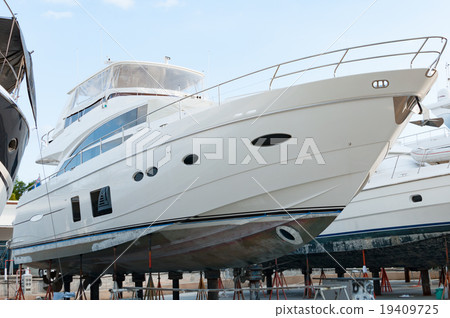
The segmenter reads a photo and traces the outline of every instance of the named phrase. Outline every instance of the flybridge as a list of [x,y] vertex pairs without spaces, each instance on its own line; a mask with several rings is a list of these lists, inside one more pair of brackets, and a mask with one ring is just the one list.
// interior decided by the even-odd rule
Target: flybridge
[[180,92],[185,91],[199,84],[203,78],[203,74],[199,72],[184,68],[166,64],[151,63],[145,62],[118,62],[110,65],[80,84],[69,92],[69,101],[67,108],[68,115],[85,108],[100,99],[104,97],[107,90],[116,90],[140,93],[145,93],[149,91],[163,95],[167,95],[167,91],[172,91]]

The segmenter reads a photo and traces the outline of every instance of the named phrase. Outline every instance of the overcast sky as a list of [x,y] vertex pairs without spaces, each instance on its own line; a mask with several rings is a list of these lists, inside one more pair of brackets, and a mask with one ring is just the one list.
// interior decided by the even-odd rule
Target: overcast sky
[[[37,95],[39,132],[53,128],[66,101],[66,93],[81,81],[104,67],[107,57],[114,61],[135,60],[163,62],[165,56],[171,56],[171,63],[205,72],[208,85],[212,85],[251,71],[292,59],[335,49],[368,43],[420,36],[435,35],[450,37],[450,1],[446,0],[365,0],[318,0],[314,1],[300,0],[254,1],[153,0],[7,0],[19,21],[29,50],[34,51],[33,58]],[[38,156],[38,139],[34,130],[30,136],[30,141],[19,171],[19,178],[29,182],[42,174],[42,167],[33,163]],[[441,75],[435,88],[430,92],[428,102],[435,99],[437,89],[446,86],[444,66],[450,59],[449,50],[442,58],[439,70]],[[19,104],[27,116],[31,127],[33,125],[24,86]],[[10,16],[5,6],[1,4],[0,15]]]

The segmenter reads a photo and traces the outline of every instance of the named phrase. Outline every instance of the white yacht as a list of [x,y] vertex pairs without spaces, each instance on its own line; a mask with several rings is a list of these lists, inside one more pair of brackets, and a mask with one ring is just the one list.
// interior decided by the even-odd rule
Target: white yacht
[[[362,250],[364,250],[367,265],[372,268],[391,267],[430,268],[446,265],[446,240],[450,240],[450,165],[448,153],[450,146],[450,130],[445,125],[441,128],[429,128],[424,131],[404,136],[398,139],[391,152],[378,168],[365,187],[352,201],[329,227],[315,241],[303,247],[284,261],[297,259],[300,255],[308,255],[308,260],[311,266],[328,267],[359,267],[363,265]],[[450,98],[441,98],[437,103],[427,107],[434,111],[438,110],[437,105],[450,106]],[[445,114],[445,106],[436,113]],[[444,124],[450,125],[447,119]],[[329,252],[335,260],[328,256]]]
[[17,104],[21,84],[22,80],[26,77],[28,93],[34,116],[36,120],[35,95],[31,56],[27,50],[25,45],[24,38],[16,18],[13,14],[11,18],[4,17],[0,17],[0,214],[1,214],[13,190],[15,180],[25,148],[28,142],[29,134],[29,127],[26,118],[20,109]]
[[[90,276],[107,272],[144,273],[149,271],[149,251],[152,271],[198,270],[248,266],[292,252],[319,234],[332,222],[363,186],[401,132],[413,111],[420,108],[419,102],[425,97],[437,77],[436,66],[446,43],[440,36],[379,43],[340,50],[275,65],[207,89],[195,92],[203,77],[201,73],[174,65],[139,62],[121,62],[111,64],[70,91],[69,100],[52,134],[44,138],[46,145],[39,163],[56,166],[56,172],[35,189],[23,195],[17,209],[11,248],[16,263],[47,269],[50,261],[66,275],[79,272],[81,254],[83,272]],[[405,69],[367,72],[355,71],[355,64],[369,61],[373,63],[398,56],[409,57]],[[264,92],[223,100],[228,87],[241,88],[255,76],[268,75]],[[331,77],[280,88],[274,87],[285,78],[329,68]],[[413,51],[407,44],[404,53],[378,54],[377,48],[413,43],[418,47]],[[335,59],[318,66],[303,68],[296,63],[308,63],[322,57]],[[426,67],[416,66],[416,56],[433,56]],[[338,76],[341,69],[352,65],[352,75]],[[424,45],[437,41],[439,49],[424,49]],[[122,254],[113,266],[109,266]]]

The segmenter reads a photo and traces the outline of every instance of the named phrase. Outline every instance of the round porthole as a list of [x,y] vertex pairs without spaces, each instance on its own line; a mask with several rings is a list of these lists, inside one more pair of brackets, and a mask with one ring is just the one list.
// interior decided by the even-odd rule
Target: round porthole
[[8,151],[11,152],[15,151],[16,150],[18,146],[18,142],[17,138],[12,138],[14,139],[11,139],[8,145]]
[[255,138],[252,142],[253,145],[256,146],[264,147],[273,146],[284,142],[292,138],[292,136],[288,134],[280,133],[275,133],[273,134],[269,134]]
[[199,159],[198,155],[194,154],[190,154],[190,155],[185,156],[183,160],[183,161],[186,165],[190,165],[195,164],[198,160]]
[[142,180],[144,176],[144,174],[140,171],[136,172],[133,176],[133,179],[137,182]]
[[150,167],[152,168],[148,168],[146,172],[147,176],[151,177],[155,176],[158,172],[158,168],[156,167]]
[[411,201],[415,203],[421,202],[422,200],[422,196],[420,195],[412,195],[411,197]]
[[303,243],[303,241],[299,232],[292,228],[287,226],[279,226],[275,229],[277,234],[283,241],[296,245],[298,245]]

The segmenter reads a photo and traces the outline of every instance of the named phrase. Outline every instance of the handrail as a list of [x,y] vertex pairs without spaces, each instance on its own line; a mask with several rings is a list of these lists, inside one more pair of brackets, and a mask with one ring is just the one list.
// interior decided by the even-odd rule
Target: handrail
[[[433,148],[423,148],[423,155],[420,162],[415,161],[418,165],[416,174],[420,174],[422,167],[425,167],[426,159],[428,157],[430,149],[431,150],[433,150]],[[394,179],[400,157],[404,156],[408,156],[409,155],[401,154],[396,154],[398,155],[388,157],[383,160],[396,160],[394,166],[395,167],[392,167],[391,179]],[[442,163],[435,165],[431,165],[434,167],[440,166],[445,164],[448,166],[445,168],[450,170],[450,160],[448,164],[444,163]],[[415,169],[411,168],[407,168],[408,170],[406,171],[411,172],[415,171]],[[390,167],[389,170],[387,169],[382,173],[387,173],[390,171]]]
[[427,42],[428,40],[428,38],[426,38],[424,42],[417,52],[414,56],[410,63],[410,68],[412,68],[413,63],[416,58],[420,52]]
[[41,143],[45,144],[45,146],[48,146],[51,136],[50,138],[50,134],[56,129],[54,128],[50,130],[41,137]]
[[[241,79],[248,78],[256,74],[259,74],[272,69],[276,69],[270,79],[268,89],[270,90],[274,81],[277,79],[299,73],[335,66],[333,74],[335,76],[338,69],[342,64],[346,64],[379,59],[402,56],[414,55],[410,62],[410,68],[412,68],[414,61],[419,54],[436,54],[437,56],[430,65],[427,74],[432,71],[431,77],[436,71],[436,67],[447,44],[447,38],[439,36],[429,36],[427,37],[419,37],[406,39],[387,41],[357,46],[335,50],[300,58],[277,64],[255,71],[237,77],[210,87],[185,96],[149,112],[134,121],[142,120],[145,117],[147,121],[149,116],[164,109],[182,101],[199,95],[217,89],[219,98],[218,105],[221,106],[220,95],[221,95],[220,88],[228,84],[236,82]],[[418,50],[398,53],[379,55],[374,55],[347,60],[343,61],[350,51],[354,51],[365,48],[408,42],[415,42],[423,39],[424,41]],[[338,62],[324,64],[317,66],[312,65],[308,68],[278,75],[279,70],[283,66],[292,64],[301,61],[316,59],[320,57],[340,52],[345,52]],[[438,50],[433,50],[421,51],[429,39],[441,39],[441,48]],[[72,159],[85,150],[91,145],[98,142],[101,138],[97,139],[73,155]],[[124,127],[129,126],[133,121],[126,124],[113,132],[123,131]],[[51,178],[60,173],[60,170],[53,174],[42,181],[43,182]],[[111,135],[112,133],[107,134]]]
[[[416,133],[400,137],[396,140],[402,145],[407,145],[414,144],[418,145],[419,141],[430,140],[434,137],[450,137],[450,130],[445,126],[442,127],[418,133]],[[414,141],[409,141],[410,139],[414,139]],[[425,136],[430,136],[426,139]]]
[[[277,76],[278,69],[271,78],[269,89],[274,80],[283,77],[295,74],[296,73],[303,72],[334,66],[338,67],[342,64],[345,64],[377,59],[409,55],[426,54],[438,54],[437,58],[432,62],[428,69],[428,72],[433,71],[433,75],[436,70],[434,68],[438,63],[447,43],[447,39],[445,37],[435,36],[430,36],[428,37],[421,37],[375,43],[373,44],[363,45],[342,49],[336,50],[297,59],[267,67],[235,78],[213,86],[190,95],[188,95],[181,99],[161,107],[149,113],[149,115],[183,100],[190,98],[197,95],[239,80],[275,68],[279,69],[282,66],[309,59],[316,58],[340,52],[360,49],[363,48],[378,46],[389,44],[405,42],[411,42],[426,39],[440,39],[443,44],[440,50],[430,51],[419,51],[399,53],[383,55],[378,55],[346,61],[340,61],[336,63],[330,63],[314,67],[311,67],[297,71]],[[412,61],[409,66],[412,67]]]

